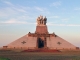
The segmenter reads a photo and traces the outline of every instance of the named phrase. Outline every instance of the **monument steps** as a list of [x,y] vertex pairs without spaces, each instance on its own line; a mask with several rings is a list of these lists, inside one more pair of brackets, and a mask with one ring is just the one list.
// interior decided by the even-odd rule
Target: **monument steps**
[[60,50],[54,49],[30,49],[22,51],[23,52],[62,52]]

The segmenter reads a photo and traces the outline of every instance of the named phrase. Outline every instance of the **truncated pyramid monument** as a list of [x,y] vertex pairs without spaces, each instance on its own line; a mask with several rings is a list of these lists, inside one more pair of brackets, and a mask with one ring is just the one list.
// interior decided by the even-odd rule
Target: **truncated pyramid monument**
[[47,18],[42,16],[41,16],[37,18],[37,24],[35,33],[32,33],[30,32],[24,36],[14,41],[6,46],[3,46],[3,48],[7,48],[20,49],[41,49],[39,48],[44,49],[76,49],[77,47],[68,42],[60,37],[54,33],[50,34],[48,31],[46,23],[47,23]]

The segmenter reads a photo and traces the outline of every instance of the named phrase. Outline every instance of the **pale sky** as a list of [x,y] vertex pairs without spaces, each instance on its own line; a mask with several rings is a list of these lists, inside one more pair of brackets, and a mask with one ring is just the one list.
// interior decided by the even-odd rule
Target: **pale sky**
[[12,42],[21,37],[25,35],[29,32],[30,32],[34,33],[36,28],[36,20],[38,16],[42,15],[47,17],[48,32],[49,31],[51,33],[55,32],[55,34],[59,36],[69,42],[76,46],[80,47],[80,0],[0,0],[0,47],[4,46]]

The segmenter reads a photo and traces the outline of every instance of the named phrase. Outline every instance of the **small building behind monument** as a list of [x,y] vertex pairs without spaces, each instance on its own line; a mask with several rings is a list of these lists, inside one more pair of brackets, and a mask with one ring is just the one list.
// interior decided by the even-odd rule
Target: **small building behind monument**
[[63,39],[54,33],[51,33],[51,35],[48,31],[47,24],[46,26],[47,21],[47,18],[42,16],[40,16],[37,18],[37,22],[36,31],[33,33],[30,32],[27,34],[12,42],[6,46],[3,46],[3,48],[7,48],[16,49],[77,49],[77,47]]

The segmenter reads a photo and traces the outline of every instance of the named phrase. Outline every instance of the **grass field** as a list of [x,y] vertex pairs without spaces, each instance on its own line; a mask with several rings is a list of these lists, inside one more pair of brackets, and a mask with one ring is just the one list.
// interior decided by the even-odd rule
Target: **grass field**
[[54,53],[50,52],[22,52],[18,51],[20,52],[16,51],[2,51],[1,49],[0,53],[0,57],[5,58],[9,58],[11,60],[80,60],[80,51],[68,51],[56,52],[52,52]]
[[0,57],[0,60],[9,60],[11,59]]

